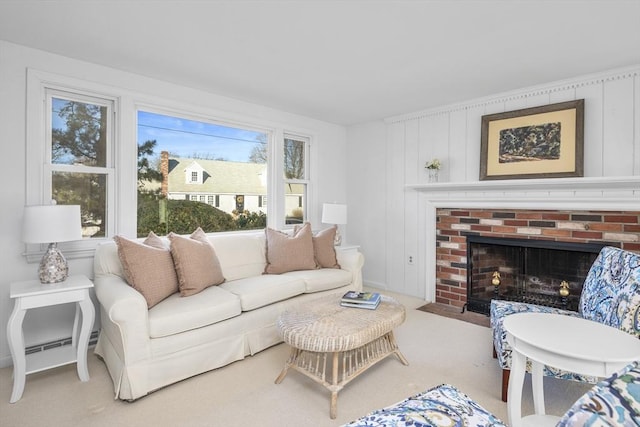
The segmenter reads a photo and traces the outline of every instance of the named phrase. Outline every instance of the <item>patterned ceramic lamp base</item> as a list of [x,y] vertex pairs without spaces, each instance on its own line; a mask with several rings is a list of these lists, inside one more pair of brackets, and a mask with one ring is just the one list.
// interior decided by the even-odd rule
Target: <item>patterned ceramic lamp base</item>
[[56,243],[50,243],[47,250],[40,263],[39,270],[39,278],[41,283],[58,283],[66,280],[68,276],[68,265],[66,260],[62,253],[58,249]]

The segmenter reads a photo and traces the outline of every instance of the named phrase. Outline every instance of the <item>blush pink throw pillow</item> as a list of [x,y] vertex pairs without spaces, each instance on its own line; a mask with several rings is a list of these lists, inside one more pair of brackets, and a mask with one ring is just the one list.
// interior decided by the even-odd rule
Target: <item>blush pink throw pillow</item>
[[165,246],[162,240],[151,231],[148,236],[142,243],[119,236],[114,237],[118,250],[118,256],[122,264],[125,277],[130,286],[131,286],[143,295],[149,309],[174,293],[178,292],[178,282],[171,253]]
[[311,226],[307,223],[301,227],[291,236],[280,231],[269,228],[265,229],[267,252],[266,250],[267,262],[265,270],[265,274],[279,274],[291,271],[302,270],[310,270],[316,268],[313,245]]
[[225,281],[221,268],[220,263],[213,247],[202,229],[200,227],[187,238],[171,232],[168,237],[171,244],[170,248],[174,263],[178,279],[179,288],[181,296],[188,296],[196,294],[210,286],[221,284]]

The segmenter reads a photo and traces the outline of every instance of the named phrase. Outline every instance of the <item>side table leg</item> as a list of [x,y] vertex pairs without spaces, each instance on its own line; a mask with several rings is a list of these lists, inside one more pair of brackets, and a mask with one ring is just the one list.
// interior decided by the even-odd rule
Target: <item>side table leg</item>
[[21,300],[16,298],[14,309],[9,319],[7,326],[7,332],[8,342],[13,361],[13,388],[9,403],[15,403],[21,398],[24,390],[26,373],[26,362],[24,340],[22,329],[22,325],[26,310],[21,308]]
[[75,311],[74,320],[71,338],[72,338],[72,347],[77,349],[78,345],[79,333],[79,328],[80,324],[81,314],[80,304],[76,302],[75,307]]
[[532,372],[531,376],[532,380],[532,390],[534,405],[534,410],[537,415],[545,415],[544,389],[543,386],[543,366],[542,364],[532,360]]
[[514,349],[512,352],[512,362],[511,371],[509,379],[507,406],[509,423],[511,427],[521,427],[522,422],[521,417],[522,392],[526,366],[526,357]]
[[[89,380],[89,375],[87,361],[87,357],[88,343],[94,321],[95,311],[93,304],[90,298],[88,290],[85,290],[85,298],[77,303],[80,307],[82,320],[77,349],[77,369],[78,375],[81,381],[85,382]],[[76,313],[76,319],[73,324],[77,323],[78,310]]]

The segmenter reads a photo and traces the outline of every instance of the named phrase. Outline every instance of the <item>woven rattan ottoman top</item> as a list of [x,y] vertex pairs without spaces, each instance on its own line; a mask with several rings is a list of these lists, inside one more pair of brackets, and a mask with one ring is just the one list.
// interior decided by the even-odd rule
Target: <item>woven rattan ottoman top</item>
[[342,307],[340,303],[341,295],[331,295],[303,303],[292,308],[281,314],[276,323],[278,330],[286,343],[298,349],[316,352],[337,352],[346,351],[361,347],[374,340],[384,335],[403,323],[406,315],[404,306],[391,297],[383,296],[379,305],[375,310],[347,307]]

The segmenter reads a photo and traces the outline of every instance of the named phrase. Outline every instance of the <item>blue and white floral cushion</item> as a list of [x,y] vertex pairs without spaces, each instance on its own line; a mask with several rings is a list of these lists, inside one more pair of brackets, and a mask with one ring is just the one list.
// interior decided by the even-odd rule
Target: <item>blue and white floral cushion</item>
[[[511,347],[506,341],[506,332],[503,327],[504,316],[521,312],[538,312],[555,313],[581,317],[615,327],[640,338],[640,255],[614,247],[604,247],[601,251],[591,267],[583,286],[578,313],[574,312],[531,304],[492,299],[490,315],[494,344],[501,369],[511,369]],[[552,368],[546,367],[544,372],[547,376],[593,383],[597,382],[597,378],[577,374]]]
[[[528,312],[562,314],[576,317],[580,317],[577,312],[525,303],[516,302],[501,300],[492,300],[491,305],[491,324],[493,335],[494,344],[499,364],[502,369],[511,369],[512,349],[506,340],[506,332],[503,326],[504,319],[508,315],[517,313]],[[597,382],[598,378],[587,376],[565,371],[556,368],[544,366],[544,375],[558,378],[567,379],[591,383]],[[527,371],[531,373],[531,363],[527,359]]]
[[394,405],[373,412],[359,419],[345,425],[342,427],[433,427],[440,426],[463,427],[507,427],[506,424],[452,385],[444,384],[404,400]]
[[635,362],[613,376],[600,382],[578,400],[563,416],[556,427],[591,427],[618,426],[623,427],[640,426],[640,362]]

